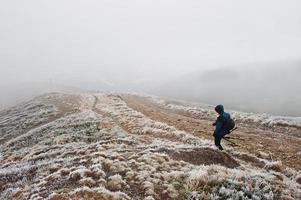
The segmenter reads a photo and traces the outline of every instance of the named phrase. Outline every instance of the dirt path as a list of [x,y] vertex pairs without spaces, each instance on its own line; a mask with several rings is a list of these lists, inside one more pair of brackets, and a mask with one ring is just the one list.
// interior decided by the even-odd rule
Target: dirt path
[[[119,128],[125,132],[129,134],[133,137],[138,141],[145,144],[149,144],[153,142],[152,141],[158,138],[167,139],[171,141],[178,141],[174,138],[167,138],[166,136],[160,135],[159,134],[151,136],[142,134],[143,135],[138,135],[134,133],[133,133],[131,125],[128,124],[124,122],[120,123],[116,118],[109,113],[103,111],[97,107],[99,100],[100,99],[96,96],[98,95],[93,95],[94,97],[94,102],[92,107],[91,108],[92,111],[104,117],[110,118],[114,124],[115,125]],[[123,100],[121,96],[117,95],[116,98]],[[116,96],[111,96],[114,97]],[[109,128],[109,125],[108,126]]]
[[[301,138],[297,137],[293,134],[279,133],[267,129],[263,130],[255,127],[253,128],[247,125],[239,124],[239,130],[238,130],[231,134],[231,137],[241,138],[233,141],[238,145],[233,147],[234,149],[240,152],[250,153],[257,156],[260,155],[269,155],[269,158],[273,160],[280,160],[286,166],[300,170],[301,170]],[[213,121],[206,119],[198,119],[194,116],[190,116],[186,113],[164,108],[163,106],[159,105],[147,98],[133,95],[122,95],[122,99],[126,102],[128,106],[142,113],[151,119],[165,123],[176,127],[177,129],[186,131],[196,136],[197,136],[213,140],[212,136],[213,128],[211,125]],[[224,146],[230,146],[230,143],[223,141]]]

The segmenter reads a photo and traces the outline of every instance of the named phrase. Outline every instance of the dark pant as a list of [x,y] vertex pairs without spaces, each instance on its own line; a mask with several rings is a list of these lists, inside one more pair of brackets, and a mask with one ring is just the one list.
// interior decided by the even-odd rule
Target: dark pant
[[223,150],[223,146],[222,148],[221,143],[222,136],[215,136],[215,145],[221,150]]

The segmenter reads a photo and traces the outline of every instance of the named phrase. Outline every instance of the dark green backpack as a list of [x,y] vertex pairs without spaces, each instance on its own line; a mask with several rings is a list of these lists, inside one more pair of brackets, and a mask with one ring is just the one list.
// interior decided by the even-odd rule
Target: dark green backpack
[[222,129],[227,131],[229,134],[231,130],[234,129],[235,125],[235,123],[233,119],[231,118],[227,118],[229,119],[224,118],[223,121]]

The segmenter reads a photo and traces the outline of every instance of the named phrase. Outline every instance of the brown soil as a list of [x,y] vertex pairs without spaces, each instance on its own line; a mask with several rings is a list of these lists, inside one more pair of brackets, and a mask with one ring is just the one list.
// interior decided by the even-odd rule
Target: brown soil
[[208,148],[196,148],[198,149],[176,150],[178,151],[167,149],[160,149],[159,152],[163,152],[168,154],[172,159],[177,160],[181,160],[197,165],[206,165],[217,164],[228,167],[229,168],[234,168],[240,166],[239,163],[228,154],[215,150]]
[[253,166],[261,168],[264,168],[265,164],[263,161],[261,161],[257,158],[253,156],[251,156],[247,154],[239,154],[234,157],[240,158],[239,159],[244,161],[252,165]]
[[[236,144],[233,148],[239,152],[244,152],[250,154],[257,155],[261,152],[263,152],[270,156],[270,159],[275,160],[280,160],[286,166],[300,170],[301,170],[301,138],[299,137],[300,133],[291,133],[291,129],[287,128],[287,132],[280,131],[276,132],[275,129],[263,128],[260,126],[250,126],[249,124],[239,123],[239,129],[232,133],[231,132],[231,137],[239,138],[233,140]],[[211,126],[212,122],[212,116],[199,118],[189,113],[183,111],[168,109],[156,103],[148,98],[134,95],[122,95],[122,99],[126,102],[128,106],[142,113],[146,116],[154,120],[163,122],[167,124],[175,127],[180,130],[186,131],[196,136],[208,139],[212,139],[213,127]],[[252,160],[253,164],[261,167],[262,163]],[[232,145],[226,141],[223,141],[224,145]],[[242,157],[239,159],[243,159],[247,157]]]

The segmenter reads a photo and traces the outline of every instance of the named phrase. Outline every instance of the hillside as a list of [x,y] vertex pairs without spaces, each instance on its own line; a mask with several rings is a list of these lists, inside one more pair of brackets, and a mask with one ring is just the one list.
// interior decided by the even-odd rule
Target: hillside
[[301,60],[292,62],[262,63],[257,63],[206,70],[207,71],[189,73],[169,81],[157,88],[153,89],[150,93],[160,96],[176,99],[180,99],[198,102],[203,102],[211,104],[219,104],[222,102],[234,109],[247,112],[264,113],[270,113],[276,115],[301,117],[301,93],[297,92],[301,90],[301,83],[300,79],[301,71]]
[[156,97],[133,94],[95,93],[68,94],[58,93],[50,93],[0,112],[0,199],[30,199],[34,200],[45,199],[54,200],[77,199],[191,199],[301,199],[301,118],[260,115],[230,111],[238,124],[238,130],[232,133],[234,144],[223,141],[225,151],[219,151],[214,147],[212,135],[213,129],[211,125],[216,116],[212,106],[203,104],[190,104],[177,101],[164,100]]

